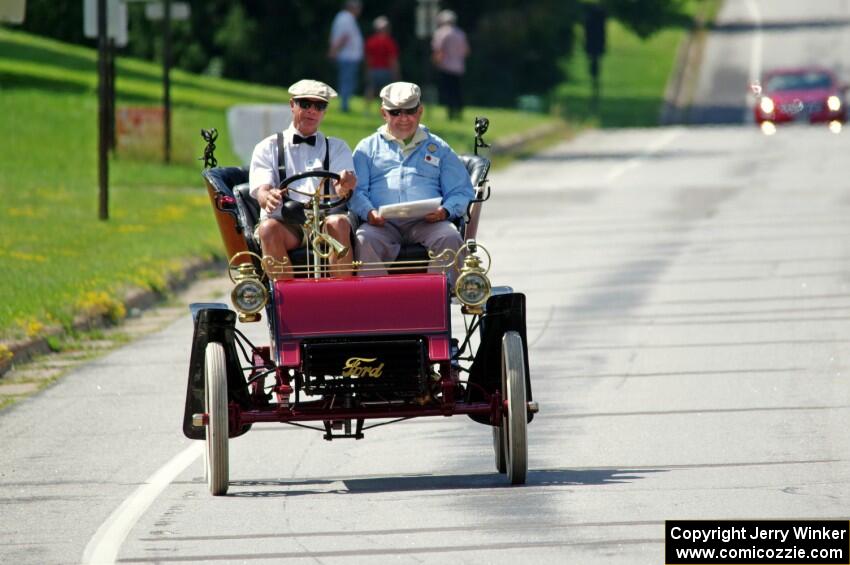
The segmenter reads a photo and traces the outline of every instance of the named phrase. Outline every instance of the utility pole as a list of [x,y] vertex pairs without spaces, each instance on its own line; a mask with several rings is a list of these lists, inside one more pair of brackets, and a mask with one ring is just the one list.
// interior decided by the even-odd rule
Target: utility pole
[[437,97],[436,93],[436,89],[433,83],[433,73],[431,59],[431,37],[434,32],[436,24],[436,17],[439,10],[439,0],[416,0],[415,25],[415,35],[421,42],[423,62],[423,77],[421,82],[423,99],[426,103],[435,102]]
[[107,41],[107,57],[108,61],[107,66],[107,83],[108,85],[107,90],[108,94],[107,99],[107,114],[109,122],[108,130],[109,134],[109,149],[114,153],[116,149],[116,118],[115,120],[116,109],[116,46],[114,38],[109,37]]
[[591,104],[591,108],[594,113],[598,113],[600,94],[600,60],[606,49],[606,13],[603,7],[596,5],[587,5],[585,17],[585,51],[589,58],[589,69],[592,80],[593,88]]
[[109,71],[108,64],[107,23],[107,0],[97,0],[98,65],[98,93],[99,97],[98,112],[98,169],[99,191],[99,220],[107,220],[109,216],[108,209],[108,168],[109,132],[110,122],[108,114],[108,87],[108,75]]
[[165,163],[170,163],[171,157],[171,115],[170,92],[171,38],[171,0],[164,0],[163,5],[163,31],[164,35],[163,40],[163,102],[164,110],[163,114],[164,124],[164,159]]

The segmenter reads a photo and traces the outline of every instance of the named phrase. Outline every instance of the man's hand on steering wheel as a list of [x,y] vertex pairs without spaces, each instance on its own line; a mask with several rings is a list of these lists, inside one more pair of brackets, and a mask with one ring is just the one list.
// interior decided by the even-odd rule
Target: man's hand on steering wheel
[[338,195],[343,198],[349,198],[357,183],[357,179],[356,174],[352,171],[344,170],[340,173],[339,180],[334,183],[335,190]]
[[286,190],[312,198],[318,196],[315,192],[308,192],[288,186],[292,183],[301,179],[314,177],[317,178],[330,179],[334,182],[334,186],[338,186],[343,184],[343,177],[346,177],[344,188],[336,191],[338,198],[331,196],[318,195],[320,200],[319,207],[322,210],[327,210],[335,207],[347,200],[356,185],[356,177],[352,171],[343,171],[341,175],[330,171],[322,170],[314,170],[293,175],[285,179],[281,183],[281,187],[287,187]]
[[257,199],[262,209],[264,209],[270,214],[280,206],[284,197],[286,196],[287,190],[286,188],[275,188],[270,185],[263,185],[260,189],[257,195]]

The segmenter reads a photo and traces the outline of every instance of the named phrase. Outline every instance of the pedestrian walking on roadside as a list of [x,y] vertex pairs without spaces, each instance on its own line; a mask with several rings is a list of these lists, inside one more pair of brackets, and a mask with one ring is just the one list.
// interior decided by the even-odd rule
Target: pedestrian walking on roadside
[[389,19],[385,16],[378,16],[373,22],[373,32],[367,39],[365,45],[365,55],[367,70],[367,84],[365,94],[366,102],[371,102],[378,94],[384,86],[399,79],[400,75],[398,60],[399,54],[398,45],[391,35]]
[[465,72],[465,60],[470,51],[466,35],[456,24],[457,16],[452,10],[441,10],[437,16],[437,26],[432,39],[432,60],[438,72],[439,101],[446,107],[448,118],[452,120],[460,120],[462,116],[463,101],[462,92],[462,78]]
[[346,0],[344,7],[335,17],[331,26],[330,43],[328,56],[335,61],[338,73],[337,82],[342,112],[349,112],[349,99],[357,89],[358,76],[361,62],[363,58],[363,37],[357,22],[362,9],[362,4],[360,0]]

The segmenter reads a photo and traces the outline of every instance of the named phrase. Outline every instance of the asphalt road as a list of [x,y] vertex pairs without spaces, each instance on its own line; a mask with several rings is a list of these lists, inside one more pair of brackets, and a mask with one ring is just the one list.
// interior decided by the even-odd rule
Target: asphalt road
[[[198,443],[185,440],[180,431],[191,331],[188,314],[162,330],[74,371],[50,389],[0,414],[0,563],[324,563],[507,563],[663,564],[663,522],[668,519],[763,518],[848,518],[850,495],[850,249],[849,133],[834,135],[825,128],[793,127],[766,138],[752,125],[593,132],[493,175],[493,196],[484,211],[479,237],[495,257],[492,280],[527,293],[532,381],[541,412],[529,427],[529,484],[512,488],[494,471],[489,429],[462,417],[413,421],[372,430],[363,441],[324,442],[318,433],[273,425],[259,426],[231,444],[231,488],[226,498],[207,495]],[[797,56],[802,64],[825,29],[800,22],[786,38],[764,33],[762,59]],[[734,39],[721,63],[746,77],[752,59],[745,40],[760,26],[745,26],[743,31],[713,35],[707,53]],[[850,15],[847,2],[817,2],[836,9],[824,19]]]

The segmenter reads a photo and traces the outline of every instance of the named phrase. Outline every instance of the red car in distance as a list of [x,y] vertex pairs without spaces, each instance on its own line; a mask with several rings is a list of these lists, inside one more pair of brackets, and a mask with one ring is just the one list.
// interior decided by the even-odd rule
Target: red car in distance
[[845,98],[847,87],[838,80],[834,73],[827,69],[815,67],[774,70],[765,75],[754,110],[755,121],[759,126],[790,122],[827,123],[832,128],[838,128],[846,122],[847,114]]

